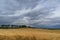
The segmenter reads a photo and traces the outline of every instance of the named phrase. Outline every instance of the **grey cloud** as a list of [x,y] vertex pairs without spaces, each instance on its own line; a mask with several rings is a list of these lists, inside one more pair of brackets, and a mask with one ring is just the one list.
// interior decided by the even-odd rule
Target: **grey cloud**
[[60,23],[60,17],[58,18],[54,17],[56,18],[53,18],[53,14],[54,16],[53,12],[56,11],[57,6],[58,7],[60,7],[60,6],[57,5],[60,5],[59,0],[55,0],[57,1],[53,0],[52,1],[50,0],[0,0],[0,21],[3,25],[3,23],[9,24],[7,23],[12,24],[21,24],[19,25],[24,24],[34,26],[44,26],[48,27],[52,26],[50,27],[57,25],[59,25]]

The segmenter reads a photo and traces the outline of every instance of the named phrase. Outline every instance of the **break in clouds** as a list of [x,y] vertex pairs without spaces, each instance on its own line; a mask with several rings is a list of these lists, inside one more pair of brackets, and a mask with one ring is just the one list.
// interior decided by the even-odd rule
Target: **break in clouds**
[[53,28],[54,26],[56,29],[59,24],[60,26],[60,0],[0,0],[0,24],[13,24],[22,25],[23,24],[32,26],[37,27],[49,27]]

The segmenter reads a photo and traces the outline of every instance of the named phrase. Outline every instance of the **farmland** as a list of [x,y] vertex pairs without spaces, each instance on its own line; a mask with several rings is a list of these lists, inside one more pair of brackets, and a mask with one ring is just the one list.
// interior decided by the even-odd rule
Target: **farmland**
[[22,28],[18,29],[0,29],[0,40],[60,40],[60,30],[53,30],[43,29],[31,28]]

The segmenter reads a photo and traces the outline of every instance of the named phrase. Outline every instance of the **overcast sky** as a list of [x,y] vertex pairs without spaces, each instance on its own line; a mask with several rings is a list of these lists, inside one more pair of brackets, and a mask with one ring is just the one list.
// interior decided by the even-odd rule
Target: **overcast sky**
[[60,26],[60,0],[0,0],[0,24],[13,24],[24,25],[22,24],[33,26],[39,27],[37,26],[42,27],[53,27],[51,28],[55,27],[54,28],[56,27],[56,29],[59,24]]

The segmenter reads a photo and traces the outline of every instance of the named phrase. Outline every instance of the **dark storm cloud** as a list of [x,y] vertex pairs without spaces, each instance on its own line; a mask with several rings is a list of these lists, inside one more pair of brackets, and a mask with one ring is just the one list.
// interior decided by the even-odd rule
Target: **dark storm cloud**
[[50,27],[57,25],[59,25],[60,23],[59,19],[60,21],[60,14],[58,13],[60,13],[59,9],[60,11],[60,7],[59,4],[60,6],[60,1],[58,0],[0,0],[0,24],[6,24],[4,23],[9,24],[24,24],[34,26],[40,26],[45,25],[43,26],[48,27],[52,26]]

